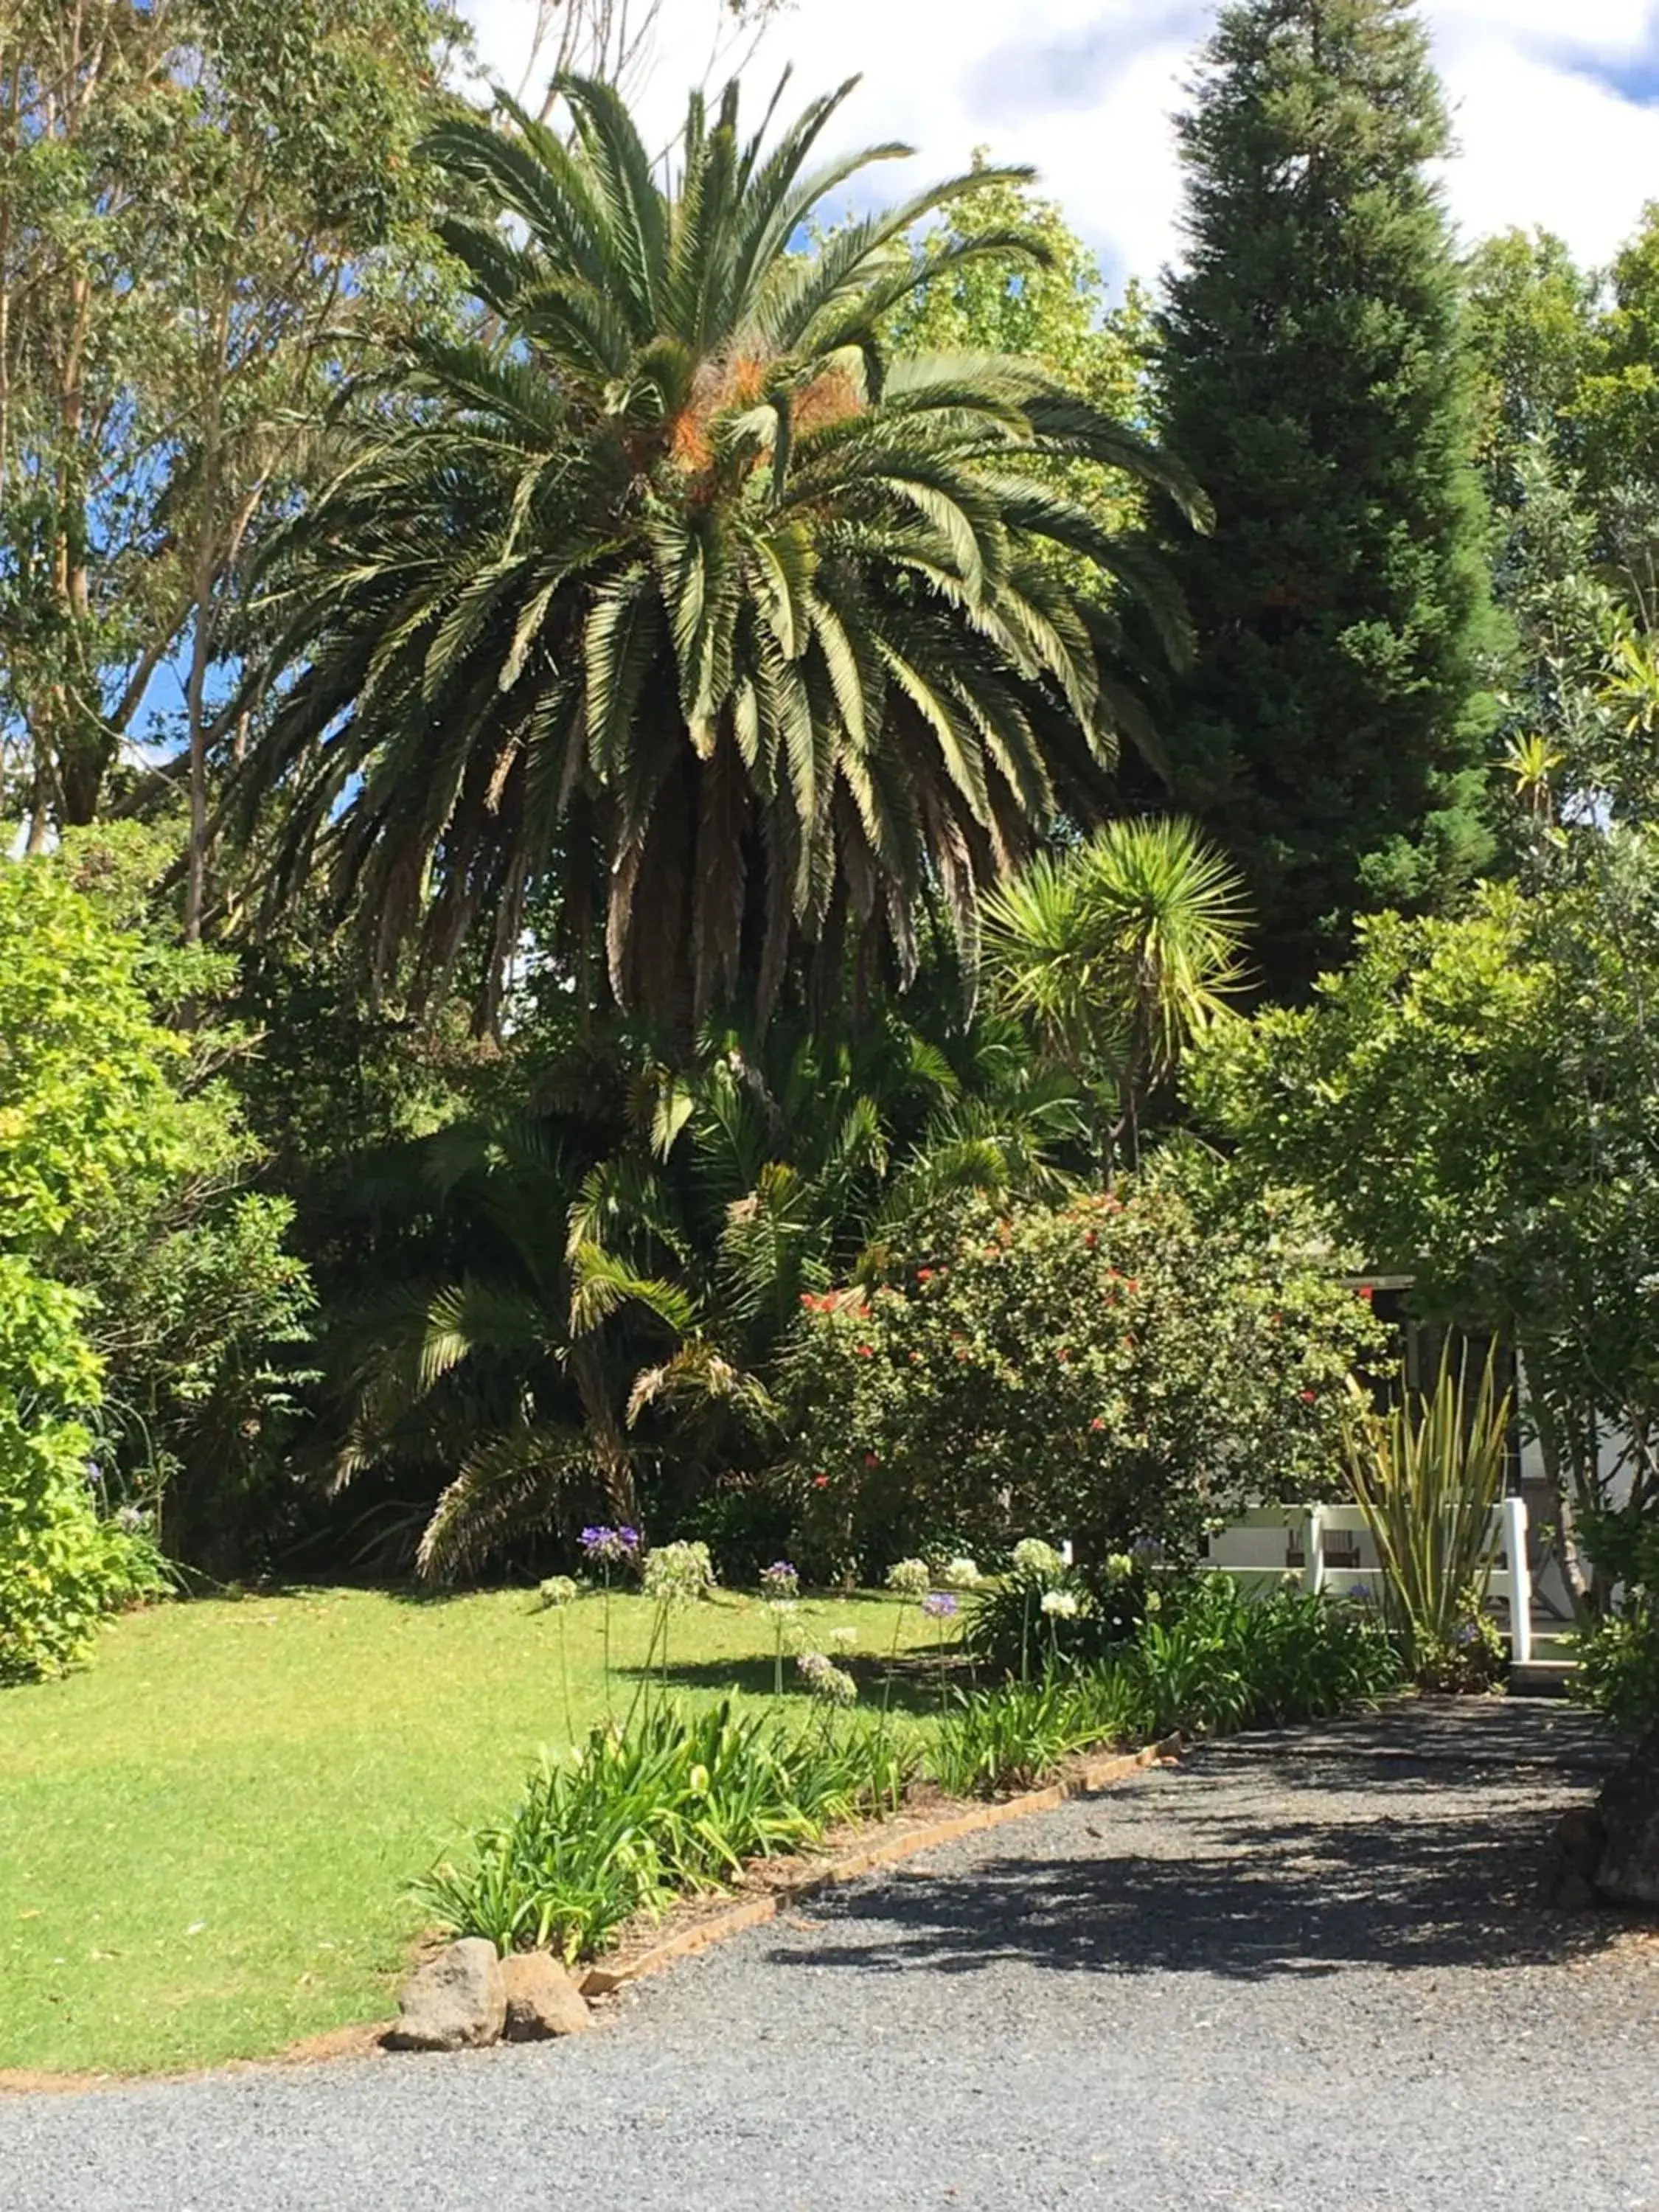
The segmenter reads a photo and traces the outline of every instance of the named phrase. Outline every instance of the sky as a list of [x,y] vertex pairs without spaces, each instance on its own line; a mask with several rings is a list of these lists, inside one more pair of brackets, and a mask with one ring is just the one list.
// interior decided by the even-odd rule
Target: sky
[[[792,94],[801,100],[860,70],[864,80],[837,125],[836,146],[902,137],[921,155],[886,173],[883,198],[963,167],[979,144],[1000,160],[1031,162],[1115,282],[1129,273],[1150,279],[1178,252],[1178,184],[1170,121],[1213,9],[1189,0],[796,0],[769,32],[744,80],[769,90],[784,63],[794,64]],[[1605,263],[1659,191],[1659,0],[1423,0],[1462,150],[1444,179],[1451,214],[1469,239],[1514,224],[1557,230],[1585,263]],[[649,121],[667,137],[688,83],[703,73],[720,0],[664,0],[663,30],[644,100]],[[529,48],[536,0],[461,0],[477,30],[481,58],[492,74],[517,91]]]

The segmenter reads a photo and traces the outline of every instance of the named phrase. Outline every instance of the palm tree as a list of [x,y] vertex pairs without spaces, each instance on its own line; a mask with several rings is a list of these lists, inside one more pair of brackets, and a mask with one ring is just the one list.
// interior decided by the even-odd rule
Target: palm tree
[[1247,921],[1242,879],[1229,862],[1182,820],[1128,820],[1110,823],[1089,842],[1056,854],[1043,854],[988,901],[984,920],[985,961],[995,1003],[1031,1024],[1040,1050],[1098,1103],[1099,1164],[1109,1182],[1120,1149],[1138,1164],[1139,1123],[1149,1097],[1173,1077],[1184,1046],[1225,1012],[1247,981],[1243,951]]
[[447,1476],[419,1538],[415,1563],[424,1576],[447,1580],[545,1532],[570,1510],[603,1505],[622,1521],[684,1507],[714,1470],[737,1465],[772,1413],[765,1381],[806,1296],[826,1291],[865,1262],[878,1273],[884,1242],[968,1190],[998,1200],[1054,1194],[1061,1182],[1053,1160],[1079,1130],[1073,1101],[988,1036],[964,1073],[889,1007],[844,1038],[778,1021],[755,1053],[730,1034],[708,1034],[692,1068],[670,1068],[623,1043],[609,1064],[585,1056],[574,1090],[561,1068],[544,1072],[538,1111],[448,1128],[358,1170],[356,1191],[384,1212],[437,1224],[423,1239],[434,1264],[364,1306],[334,1351],[351,1426],[332,1469],[339,1484],[374,1469]]
[[[249,766],[244,820],[273,819],[269,884],[280,901],[325,859],[384,963],[412,942],[420,979],[444,978],[467,945],[482,943],[487,1013],[524,933],[526,899],[556,878],[564,929],[584,945],[601,907],[614,997],[672,1022],[683,1047],[710,1007],[738,1000],[763,1024],[792,963],[812,945],[833,965],[852,939],[884,945],[909,977],[918,901],[942,896],[970,950],[979,892],[1006,872],[1057,811],[1091,819],[1118,738],[1137,712],[1118,609],[1126,592],[1147,609],[1168,652],[1183,649],[1184,623],[1158,569],[1055,486],[1053,463],[1084,457],[1166,489],[1196,519],[1200,502],[1174,464],[1030,362],[990,356],[889,358],[884,319],[915,288],[973,257],[1042,258],[1042,249],[1014,231],[928,232],[927,218],[1008,172],[973,172],[799,246],[824,203],[892,144],[811,167],[813,148],[852,85],[811,104],[771,146],[740,137],[735,83],[711,120],[695,95],[667,190],[613,88],[568,79],[569,143],[503,100],[501,123],[452,122],[428,145],[459,206],[441,226],[478,306],[470,337],[420,338],[356,407],[353,450],[331,484],[272,544],[259,602],[275,641],[260,679],[270,715]],[[1100,588],[1078,590],[1079,556]]]

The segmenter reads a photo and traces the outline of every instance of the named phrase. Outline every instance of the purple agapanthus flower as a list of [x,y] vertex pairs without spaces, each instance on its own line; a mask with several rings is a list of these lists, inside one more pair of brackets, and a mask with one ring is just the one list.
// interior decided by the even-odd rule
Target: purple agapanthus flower
[[583,1528],[580,1539],[580,1547],[588,1559],[606,1565],[628,1563],[636,1558],[641,1544],[640,1531],[629,1526],[613,1528],[605,1524]]
[[922,1601],[922,1611],[934,1619],[943,1620],[955,1616],[958,1610],[958,1600],[953,1593],[944,1591],[932,1591]]

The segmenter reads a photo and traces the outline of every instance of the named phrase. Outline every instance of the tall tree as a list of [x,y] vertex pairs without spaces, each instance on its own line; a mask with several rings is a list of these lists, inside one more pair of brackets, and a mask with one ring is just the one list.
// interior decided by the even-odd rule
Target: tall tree
[[[482,308],[470,343],[416,346],[362,413],[349,465],[288,535],[270,583],[281,637],[266,674],[279,696],[250,787],[284,801],[275,887],[280,897],[330,854],[380,954],[413,938],[441,975],[474,935],[497,983],[521,942],[528,898],[556,879],[575,936],[600,898],[615,996],[671,1020],[686,1048],[701,1015],[721,1001],[768,1010],[802,948],[889,950],[902,978],[914,967],[916,910],[940,894],[971,946],[978,897],[1058,811],[1097,811],[1121,717],[1115,575],[1161,615],[1172,646],[1185,636],[1161,576],[1044,472],[1070,458],[1112,465],[1181,500],[1186,479],[1142,439],[1034,364],[994,355],[896,356],[883,337],[885,317],[917,288],[981,255],[1045,257],[1040,243],[1006,229],[915,236],[926,217],[998,179],[981,171],[863,218],[808,251],[791,247],[826,198],[890,146],[813,166],[815,145],[848,90],[815,102],[769,146],[740,137],[735,83],[713,115],[693,96],[674,182],[665,189],[623,102],[601,82],[571,80],[572,143],[509,106],[502,125],[454,124],[433,142],[449,182],[474,190],[502,221],[444,225]],[[1055,570],[1055,552],[1087,559],[1086,591]]]
[[434,118],[446,48],[459,27],[434,0],[21,0],[0,11],[0,714],[34,842],[99,815],[123,756],[182,737],[194,821],[186,918],[193,931],[204,904],[210,754],[218,720],[215,673],[230,648],[238,559],[264,512],[291,497],[317,447],[316,429],[349,341],[379,325],[405,221],[410,146]]
[[1242,0],[1224,10],[1178,131],[1186,177],[1188,258],[1170,285],[1161,356],[1164,435],[1214,501],[1214,532],[1171,549],[1198,633],[1197,664],[1175,698],[1167,731],[1176,796],[1241,862],[1262,926],[1260,957],[1270,988],[1295,994],[1342,948],[1355,911],[1390,902],[1431,908],[1479,866],[1490,848],[1482,817],[1483,655],[1492,637],[1469,374],[1461,343],[1458,277],[1431,166],[1449,150],[1446,115],[1421,27],[1407,0]]

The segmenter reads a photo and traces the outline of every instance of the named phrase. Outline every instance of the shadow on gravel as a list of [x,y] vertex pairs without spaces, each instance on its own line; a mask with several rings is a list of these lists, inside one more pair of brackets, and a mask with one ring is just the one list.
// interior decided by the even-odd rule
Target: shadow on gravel
[[1244,1980],[1332,1975],[1351,1966],[1425,1969],[1547,1964],[1600,1950],[1621,1924],[1607,1917],[1556,1913],[1541,1902],[1540,1874],[1552,1829],[1565,1802],[1595,1785],[1614,1753],[1592,1722],[1573,1710],[1492,1701],[1425,1704],[1305,1731],[1260,1734],[1199,1749],[1182,1765],[1085,1801],[1065,1815],[1068,1855],[1043,1852],[1055,1823],[1030,1825],[1031,1856],[1009,1851],[949,1875],[918,1871],[815,1906],[830,1923],[857,1932],[781,1953],[798,1963],[968,1973],[1003,1961],[1129,1974],[1174,1970]]

